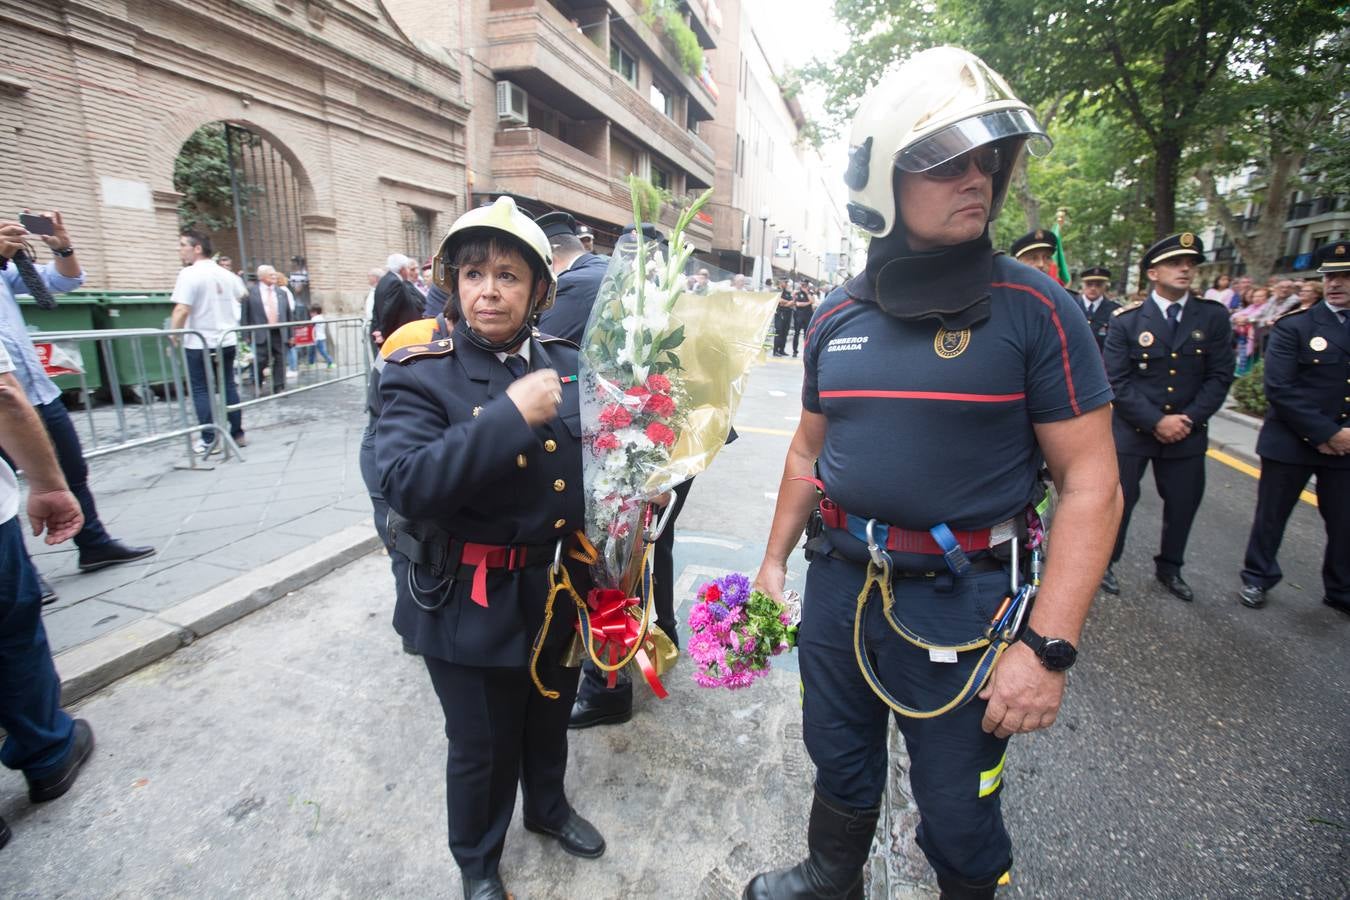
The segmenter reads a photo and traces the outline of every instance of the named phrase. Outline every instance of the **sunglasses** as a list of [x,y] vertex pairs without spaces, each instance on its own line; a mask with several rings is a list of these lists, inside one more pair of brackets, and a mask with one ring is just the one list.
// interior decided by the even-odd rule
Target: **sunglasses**
[[1004,156],[1002,148],[996,145],[985,145],[924,170],[921,174],[931,179],[944,180],[954,179],[963,176],[967,172],[970,161],[974,163],[981,173],[992,176],[1002,169],[1004,162]]

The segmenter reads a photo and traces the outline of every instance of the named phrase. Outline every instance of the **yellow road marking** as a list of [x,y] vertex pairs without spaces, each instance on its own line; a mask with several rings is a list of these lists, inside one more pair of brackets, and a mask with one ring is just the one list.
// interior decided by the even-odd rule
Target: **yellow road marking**
[[739,433],[750,433],[789,437],[793,436],[796,432],[788,430],[737,425],[735,430]]
[[[1254,478],[1260,478],[1260,469],[1241,460],[1215,449],[1209,449],[1206,454],[1215,460]],[[1299,496],[1301,500],[1315,507],[1319,506],[1316,495],[1304,489]]]

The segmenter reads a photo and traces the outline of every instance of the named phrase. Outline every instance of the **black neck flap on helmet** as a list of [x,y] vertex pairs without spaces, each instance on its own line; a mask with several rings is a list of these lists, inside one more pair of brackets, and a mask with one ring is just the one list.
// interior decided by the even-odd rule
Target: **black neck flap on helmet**
[[501,341],[490,341],[469,327],[459,303],[458,291],[450,297],[458,315],[458,320],[455,326],[456,331],[468,342],[478,348],[491,353],[507,352],[519,346],[533,334],[534,304],[531,305],[531,312],[526,316],[519,329],[508,339]]
[[923,252],[911,250],[898,223],[890,235],[872,240],[865,269],[846,285],[849,295],[859,300],[876,303],[884,312],[908,322],[936,318],[947,330],[962,330],[986,320],[990,313],[990,286],[994,256],[987,230],[973,241]]

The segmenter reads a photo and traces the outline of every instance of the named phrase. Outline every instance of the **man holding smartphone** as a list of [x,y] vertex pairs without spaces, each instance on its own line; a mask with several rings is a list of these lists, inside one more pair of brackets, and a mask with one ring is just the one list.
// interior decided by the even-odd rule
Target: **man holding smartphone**
[[[32,257],[29,237],[38,236],[52,251],[55,259],[35,270],[51,293],[66,293],[82,285],[84,274],[59,211],[53,211],[36,218],[24,212],[40,231],[50,230],[49,234],[31,232],[18,222],[0,221],[0,298],[0,341],[13,359],[14,373],[43,422],[71,492],[79,501],[85,523],[74,539],[79,551],[79,571],[91,571],[144,558],[156,553],[151,546],[130,547],[109,535],[99,518],[88,483],[88,472],[79,438],[60,396],[60,391],[42,368],[15,295],[30,292],[12,259],[20,250]],[[41,583],[43,603],[53,602],[57,596],[45,582]]]

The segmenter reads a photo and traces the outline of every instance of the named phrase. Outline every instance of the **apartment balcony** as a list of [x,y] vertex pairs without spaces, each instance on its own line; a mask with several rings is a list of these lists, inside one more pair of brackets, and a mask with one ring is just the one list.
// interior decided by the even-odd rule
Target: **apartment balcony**
[[571,211],[585,220],[623,224],[632,217],[625,196],[622,203],[615,197],[605,161],[537,129],[529,128],[514,128],[495,132],[492,159],[493,190],[533,198],[549,208]]
[[[649,53],[660,61],[665,77],[675,79],[689,96],[704,112],[703,118],[713,118],[715,114],[716,96],[710,88],[697,78],[687,73],[671,48],[659,34],[647,25],[640,17],[641,9],[636,0],[629,0],[629,7],[633,12],[614,23],[616,28],[645,47]],[[701,46],[710,50],[715,46],[705,24],[700,23],[695,16],[691,24]],[[702,0],[688,0],[687,6],[691,9]]]
[[[488,48],[486,62],[500,78],[512,80],[539,101],[575,119],[606,119],[650,147],[659,148],[662,155],[703,183],[714,183],[714,155],[706,143],[660,112],[608,66],[607,52],[585,37],[546,0],[491,0],[487,22]],[[688,78],[684,80],[703,91],[702,86]]]

